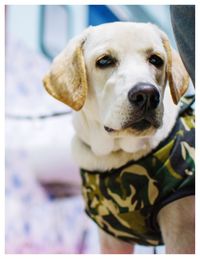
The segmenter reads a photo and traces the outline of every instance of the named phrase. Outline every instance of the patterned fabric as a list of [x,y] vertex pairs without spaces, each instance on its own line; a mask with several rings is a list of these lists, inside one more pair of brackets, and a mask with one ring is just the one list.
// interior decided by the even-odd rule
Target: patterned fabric
[[158,245],[163,244],[162,237],[156,219],[158,213],[161,208],[167,204],[177,199],[194,194],[195,176],[195,164],[194,159],[195,145],[194,112],[191,106],[192,98],[184,98],[182,101],[181,111],[173,130],[168,138],[160,144],[158,148],[144,158],[137,161],[131,161],[119,168],[104,172],[90,172],[81,168],[81,173],[83,184],[82,192],[86,203],[86,212],[98,225],[101,228],[108,233],[127,242],[134,242],[143,245]]

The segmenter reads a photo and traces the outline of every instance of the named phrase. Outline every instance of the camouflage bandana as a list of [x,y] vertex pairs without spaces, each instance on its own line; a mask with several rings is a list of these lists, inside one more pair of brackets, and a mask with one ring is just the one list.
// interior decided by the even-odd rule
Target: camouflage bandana
[[194,112],[191,106],[193,98],[183,98],[180,114],[174,127],[168,138],[161,143],[155,150],[145,157],[137,161],[131,161],[119,168],[104,172],[92,172],[81,168],[81,174],[83,185],[82,191],[86,204],[86,212],[97,224],[102,229],[113,236],[128,242],[154,246],[163,244],[163,242],[159,227],[157,223],[157,215],[161,208],[173,201],[190,195],[194,195],[195,191],[195,164],[194,159],[195,145]]

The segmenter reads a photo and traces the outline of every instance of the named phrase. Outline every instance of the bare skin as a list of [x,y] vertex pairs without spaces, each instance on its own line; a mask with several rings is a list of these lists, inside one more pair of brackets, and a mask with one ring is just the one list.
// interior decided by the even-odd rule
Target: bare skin
[[100,242],[101,254],[133,254],[134,250],[134,245],[124,242],[113,237],[105,232],[101,230],[99,230]]
[[158,220],[160,224],[161,229],[165,245],[166,245],[166,254],[194,254],[195,252],[195,196],[189,196],[173,202],[172,202],[161,210],[158,216]]

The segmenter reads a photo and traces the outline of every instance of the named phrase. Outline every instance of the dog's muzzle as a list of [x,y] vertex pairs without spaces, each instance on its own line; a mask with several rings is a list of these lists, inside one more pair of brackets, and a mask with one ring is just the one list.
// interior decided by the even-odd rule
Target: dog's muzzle
[[134,111],[133,118],[127,124],[125,127],[130,127],[139,131],[145,130],[146,129],[152,126],[155,128],[159,128],[161,123],[157,120],[156,111],[160,103],[160,94],[158,89],[153,85],[149,83],[144,83],[142,82],[137,84],[129,90],[128,95],[128,99]]
[[[158,128],[162,125],[161,124],[160,116],[158,116],[157,109],[160,103],[160,93],[159,91],[153,84],[140,82],[133,86],[129,91],[127,97],[130,104],[132,108],[132,114],[129,119],[123,126],[122,129],[131,128],[138,131],[142,131],[147,129],[151,127]],[[105,126],[105,130],[109,133],[110,133],[116,130],[113,129]]]

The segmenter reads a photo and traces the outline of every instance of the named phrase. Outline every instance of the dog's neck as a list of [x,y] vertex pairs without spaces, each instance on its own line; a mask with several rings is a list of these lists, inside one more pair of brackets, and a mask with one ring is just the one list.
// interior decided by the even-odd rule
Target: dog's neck
[[84,112],[85,111],[81,111],[75,114],[74,121],[74,126],[76,131],[76,135],[72,142],[72,151],[76,161],[80,167],[89,170],[95,170],[104,171],[109,170],[113,168],[117,168],[125,164],[131,160],[137,160],[145,156],[150,153],[152,149],[156,148],[161,141],[167,137],[174,126],[178,111],[178,107],[173,104],[169,93],[165,93],[164,106],[163,124],[161,128],[157,130],[153,136],[147,137],[130,137],[114,138],[108,135],[105,131],[103,127],[96,121],[90,120]]

